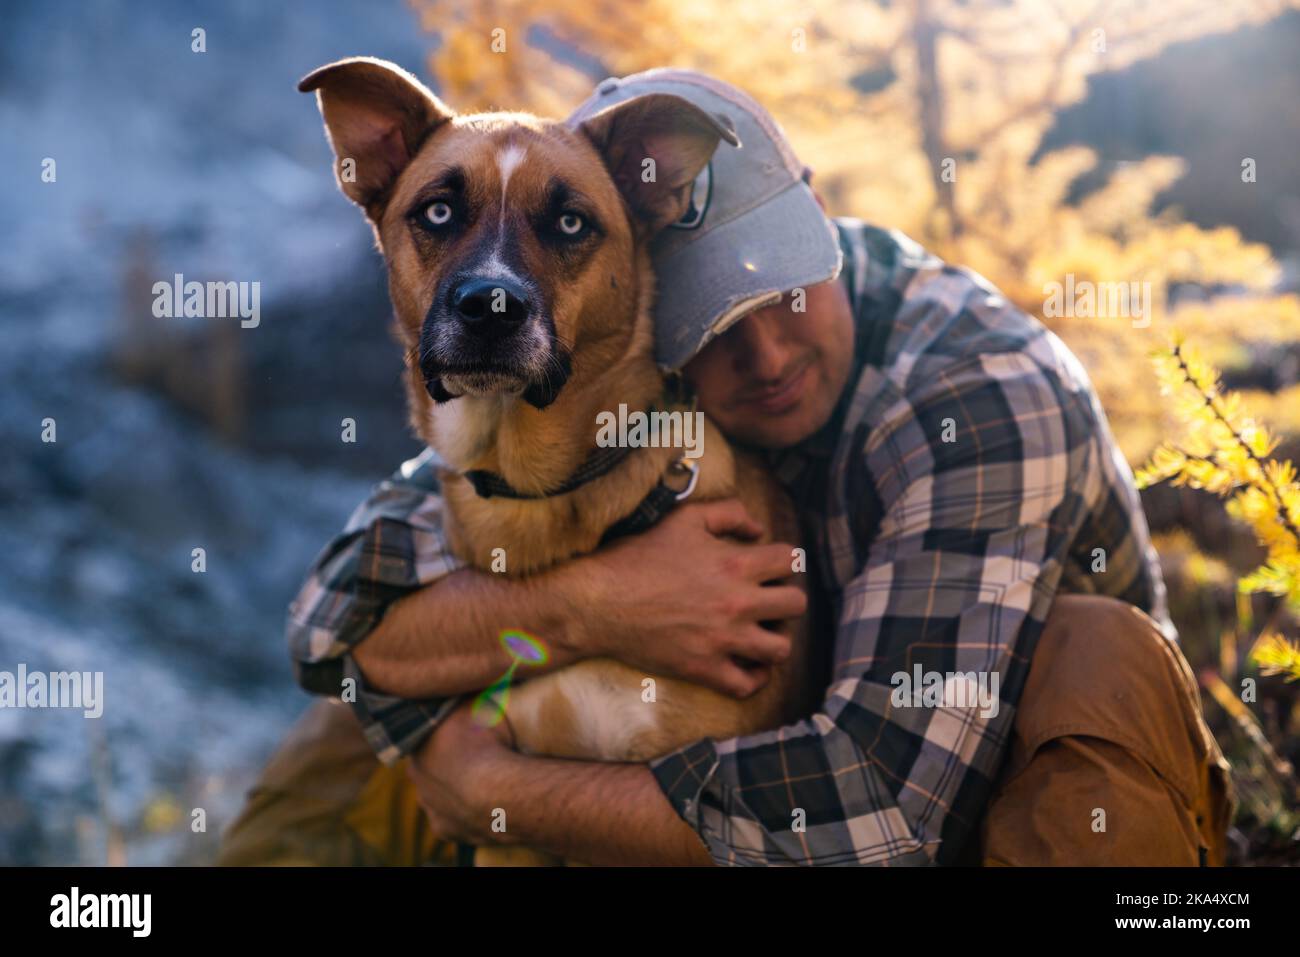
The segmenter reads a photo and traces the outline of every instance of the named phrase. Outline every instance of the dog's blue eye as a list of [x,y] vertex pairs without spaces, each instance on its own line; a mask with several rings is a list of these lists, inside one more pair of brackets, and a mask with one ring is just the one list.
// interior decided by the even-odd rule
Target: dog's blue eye
[[451,206],[447,202],[438,201],[430,204],[425,210],[424,215],[429,222],[434,225],[444,225],[451,220],[453,213]]
[[558,219],[558,227],[561,232],[567,235],[576,235],[581,232],[585,224],[581,216],[574,213],[565,213]]

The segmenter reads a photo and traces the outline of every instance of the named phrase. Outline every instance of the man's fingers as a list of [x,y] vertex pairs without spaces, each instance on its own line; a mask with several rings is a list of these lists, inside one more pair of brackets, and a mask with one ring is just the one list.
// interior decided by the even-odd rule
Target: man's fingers
[[774,665],[781,664],[789,658],[793,641],[787,636],[768,630],[756,624],[744,629],[736,636],[734,642],[728,650],[734,655],[751,661]]
[[718,683],[720,690],[737,698],[747,698],[765,686],[771,678],[771,671],[769,667],[761,666],[745,668],[729,658],[722,667]]
[[808,605],[807,595],[804,590],[794,585],[767,585],[759,588],[754,603],[748,612],[755,622],[772,621],[779,621],[801,617],[806,613]]
[[793,573],[793,546],[781,543],[771,543],[763,545],[752,545],[736,546],[744,549],[744,561],[747,574],[753,581],[762,582],[786,578]]
[[738,499],[729,499],[720,501],[698,504],[694,506],[707,531],[716,536],[732,536],[750,540],[758,538],[763,534],[763,527],[751,517]]

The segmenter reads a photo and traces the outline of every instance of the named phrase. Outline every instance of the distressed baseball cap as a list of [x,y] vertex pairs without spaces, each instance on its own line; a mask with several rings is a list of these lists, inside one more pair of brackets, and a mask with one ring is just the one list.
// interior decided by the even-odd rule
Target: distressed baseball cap
[[683,218],[662,230],[649,248],[658,280],[655,310],[656,360],[663,369],[678,370],[712,339],[745,314],[778,300],[784,292],[834,279],[840,272],[842,254],[834,226],[822,211],[804,177],[804,170],[775,119],[746,93],[715,78],[690,70],[662,68],[602,81],[566,122],[572,128],[617,103],[652,93],[677,95],[707,112],[727,118],[738,136],[739,147],[721,143],[694,183],[691,202]]

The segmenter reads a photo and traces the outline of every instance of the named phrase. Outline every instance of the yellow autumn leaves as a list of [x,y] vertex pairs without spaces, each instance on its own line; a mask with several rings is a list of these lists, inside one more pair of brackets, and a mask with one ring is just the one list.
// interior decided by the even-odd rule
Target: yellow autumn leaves
[[[1176,338],[1168,349],[1157,352],[1152,358],[1159,385],[1183,431],[1177,439],[1159,444],[1147,464],[1135,473],[1139,489],[1164,481],[1201,489],[1226,497],[1228,514],[1248,525],[1266,551],[1266,560],[1260,567],[1240,580],[1239,587],[1242,592],[1267,592],[1283,598],[1291,607],[1300,609],[1300,484],[1292,461],[1271,459],[1279,441],[1246,411],[1240,395],[1222,390],[1218,371],[1181,338]],[[1252,656],[1266,674],[1284,673],[1292,680],[1300,678],[1300,647],[1270,632],[1261,637]]]

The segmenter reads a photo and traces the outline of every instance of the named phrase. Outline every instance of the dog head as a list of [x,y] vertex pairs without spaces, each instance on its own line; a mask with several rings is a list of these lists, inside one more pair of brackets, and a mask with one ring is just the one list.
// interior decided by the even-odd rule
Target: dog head
[[631,322],[649,289],[640,288],[638,265],[645,241],[686,211],[692,184],[721,139],[738,144],[728,122],[672,95],[652,94],[614,105],[572,130],[562,123],[517,113],[455,114],[414,77],[389,62],[356,57],[322,67],[301,80],[299,90],[315,92],[336,157],[336,176],[343,192],[365,210],[388,268],[390,293],[407,362],[413,419],[419,427],[431,405],[473,395],[518,398],[540,410],[554,401],[575,371],[575,357],[602,342],[606,363],[631,341]]

